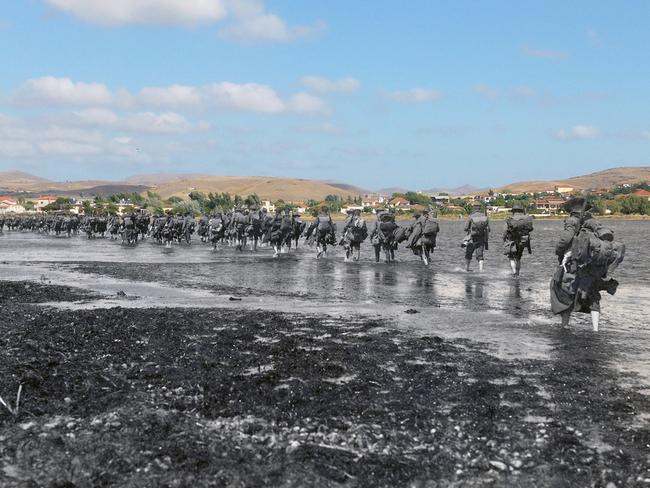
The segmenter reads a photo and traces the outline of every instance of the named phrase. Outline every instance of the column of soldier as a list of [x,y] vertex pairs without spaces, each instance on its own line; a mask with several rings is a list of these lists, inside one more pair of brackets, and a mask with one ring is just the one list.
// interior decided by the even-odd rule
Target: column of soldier
[[[428,266],[440,228],[435,212],[425,210],[415,216],[415,222],[407,227],[397,225],[393,212],[377,211],[376,222],[369,226],[358,210],[350,212],[343,225],[341,239],[336,239],[336,227],[327,207],[322,207],[319,216],[308,224],[287,210],[270,215],[266,210],[237,209],[201,217],[198,223],[190,213],[184,216],[133,214],[122,217],[112,216],[87,216],[80,218],[63,214],[35,216],[0,216],[0,234],[4,229],[41,232],[59,236],[83,233],[90,239],[108,234],[111,239],[121,239],[122,243],[132,245],[149,236],[169,248],[173,242],[190,244],[192,236],[196,231],[202,242],[208,242],[215,251],[222,245],[230,245],[241,251],[248,246],[254,251],[262,244],[267,244],[274,249],[274,257],[298,245],[299,239],[304,236],[308,245],[315,246],[317,258],[323,256],[329,246],[340,244],[345,249],[345,261],[359,261],[362,243],[369,237],[377,263],[384,256],[385,262],[393,262],[398,245],[403,243]],[[554,313],[561,315],[563,325],[567,325],[572,311],[590,313],[594,331],[599,327],[601,291],[614,294],[619,283],[610,276],[624,258],[625,246],[615,241],[613,232],[598,222],[589,211],[589,203],[583,198],[574,198],[564,205],[568,215],[556,247],[559,264],[551,280],[551,307]],[[519,277],[524,251],[531,253],[530,235],[533,230],[533,220],[520,203],[515,203],[502,238],[504,254],[508,257],[513,276]],[[488,249],[490,223],[480,204],[476,205],[465,226],[466,234],[461,245],[465,253],[466,270],[470,271],[472,258],[477,259],[479,271],[483,271],[484,251]]]

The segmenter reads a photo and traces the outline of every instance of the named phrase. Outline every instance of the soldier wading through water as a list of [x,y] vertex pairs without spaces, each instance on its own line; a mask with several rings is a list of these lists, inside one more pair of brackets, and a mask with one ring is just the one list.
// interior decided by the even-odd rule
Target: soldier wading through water
[[525,214],[524,208],[522,202],[514,202],[512,209],[512,216],[506,220],[506,229],[503,236],[504,248],[504,253],[509,259],[512,272],[514,277],[519,277],[521,268],[521,260],[525,248],[531,254],[530,232],[533,232],[533,221],[531,216]]
[[593,331],[598,331],[599,326],[601,291],[605,290],[613,296],[619,283],[614,279],[608,278],[623,260],[625,252],[625,245],[614,241],[614,233],[609,229],[602,226],[589,212],[590,205],[584,198],[580,197],[565,203],[565,209],[571,216],[565,220],[564,229],[556,246],[559,265],[551,281],[551,305],[553,313],[562,315],[562,326],[567,326],[572,312],[591,313]]
[[327,244],[336,245],[336,239],[335,235],[336,231],[336,227],[331,217],[327,206],[322,206],[319,214],[315,220],[311,223],[306,232],[307,244],[311,246],[316,243],[317,258],[320,258],[327,250]]
[[430,256],[433,252],[436,246],[436,240],[440,229],[438,221],[435,214],[431,214],[428,210],[423,210],[421,216],[416,216],[416,220],[411,229],[406,247],[411,249],[415,255],[419,256],[426,267],[430,261]]
[[365,219],[361,218],[361,211],[357,209],[350,212],[343,229],[343,235],[339,244],[343,246],[345,250],[345,261],[347,262],[351,260],[359,261],[360,257],[360,248],[361,244],[368,236],[367,225]]
[[473,204],[473,212],[470,216],[465,228],[466,235],[461,245],[465,250],[466,271],[470,271],[472,256],[475,255],[479,265],[479,271],[483,271],[484,257],[484,251],[488,249],[488,242],[490,229],[488,216],[482,210],[482,204]]

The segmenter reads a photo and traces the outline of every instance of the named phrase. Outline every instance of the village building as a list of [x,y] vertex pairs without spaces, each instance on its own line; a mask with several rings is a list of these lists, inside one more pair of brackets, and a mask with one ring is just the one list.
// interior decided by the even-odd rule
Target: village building
[[0,199],[0,214],[21,213],[25,213],[25,208],[14,199],[10,197],[1,196]]
[[395,197],[389,201],[389,205],[394,208],[401,209],[409,209],[411,205],[410,204],[409,200],[403,197]]
[[574,188],[569,186],[555,186],[555,192],[560,194],[562,195],[566,194],[570,194],[574,192]]
[[382,195],[378,194],[365,194],[362,198],[362,207],[368,207],[375,208],[385,206],[387,198]]
[[546,213],[557,213],[562,211],[562,206],[565,202],[565,198],[557,198],[549,197],[547,198],[541,198],[534,201],[534,205],[538,210],[542,210]]
[[451,201],[451,197],[448,195],[433,195],[429,198],[431,198],[432,203],[441,204],[448,203]]
[[48,195],[38,196],[36,199],[31,200],[34,204],[34,210],[38,212],[43,212],[45,207],[51,204],[56,202],[57,198],[56,196]]
[[632,191],[631,195],[637,197],[645,198],[650,201],[650,191],[644,189],[640,189],[633,192]]

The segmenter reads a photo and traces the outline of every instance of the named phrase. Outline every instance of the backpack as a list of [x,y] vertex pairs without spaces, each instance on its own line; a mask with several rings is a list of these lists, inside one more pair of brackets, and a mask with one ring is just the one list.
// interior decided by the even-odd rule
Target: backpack
[[424,224],[423,229],[423,235],[427,237],[433,237],[437,235],[440,229],[439,230],[439,225],[437,221],[433,220],[427,219]]
[[512,217],[507,220],[507,224],[509,229],[515,236],[520,237],[526,236],[530,234],[533,230],[533,222],[532,217],[528,215],[519,214]]
[[318,219],[318,229],[321,234],[329,232],[332,230],[332,224],[331,217],[327,216],[319,216]]
[[290,216],[286,215],[282,217],[280,229],[281,228],[282,231],[288,231],[292,230],[293,226],[292,223],[292,219]]
[[360,240],[362,241],[366,239],[367,235],[367,228],[366,223],[364,219],[358,218],[351,227],[352,234],[356,240]]
[[487,216],[480,214],[471,217],[471,229],[470,227],[472,237],[478,237],[483,238],[487,232],[488,224],[488,220]]

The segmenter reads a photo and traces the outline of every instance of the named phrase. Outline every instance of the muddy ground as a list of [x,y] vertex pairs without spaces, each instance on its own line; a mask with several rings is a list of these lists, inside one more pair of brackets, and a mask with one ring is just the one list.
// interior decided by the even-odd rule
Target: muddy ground
[[82,290],[32,283],[0,283],[0,394],[13,410],[19,384],[24,385],[17,416],[0,405],[0,487],[189,486],[527,486],[650,486],[650,432],[648,425],[649,398],[624,375],[604,366],[609,348],[595,339],[587,344],[579,334],[559,330],[562,341],[553,360],[502,360],[486,353],[483,345],[464,340],[448,341],[435,336],[414,336],[377,321],[242,310],[144,309],[57,310],[40,306],[38,302],[93,299]]

